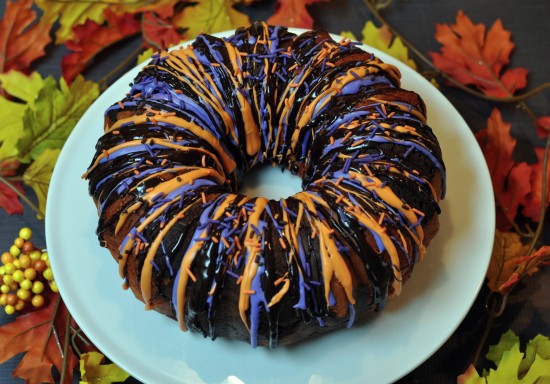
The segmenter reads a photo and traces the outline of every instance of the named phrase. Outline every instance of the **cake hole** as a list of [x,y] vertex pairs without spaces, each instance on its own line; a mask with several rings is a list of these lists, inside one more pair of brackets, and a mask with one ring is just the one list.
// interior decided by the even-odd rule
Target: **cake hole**
[[264,197],[270,199],[278,200],[281,198],[286,198],[298,192],[302,191],[302,179],[285,169],[283,173],[280,166],[275,167],[268,165],[261,165],[255,167],[245,175],[243,184],[239,192],[251,197]]

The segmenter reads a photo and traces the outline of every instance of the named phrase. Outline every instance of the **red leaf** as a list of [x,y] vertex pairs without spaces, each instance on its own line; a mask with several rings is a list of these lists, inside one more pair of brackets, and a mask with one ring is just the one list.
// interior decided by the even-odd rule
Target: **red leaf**
[[40,24],[36,22],[36,13],[31,10],[33,0],[23,0],[13,3],[8,0],[5,10],[4,17],[0,22],[0,73],[7,72],[12,69],[22,71],[28,71],[31,63],[38,58],[44,55],[44,48],[51,40],[49,33],[52,24]]
[[[521,211],[523,215],[529,218],[535,222],[539,222],[540,218],[542,199],[543,166],[544,148],[535,148],[539,161],[536,163],[529,166],[531,170],[529,179],[530,189],[530,193],[523,197],[520,203],[523,207]],[[550,158],[547,167],[546,186],[547,184],[546,193],[546,207],[548,207],[550,196]]]
[[499,291],[501,294],[505,294],[511,291],[519,281],[519,277],[517,273],[514,272],[505,283],[504,283],[499,287]]
[[169,23],[158,16],[151,12],[143,13],[142,19],[143,27],[143,38],[147,47],[152,47],[158,50],[167,48],[182,41],[182,35],[177,30],[175,26]]
[[550,130],[550,116],[545,116],[537,119],[536,124],[537,134],[538,134],[540,138],[545,139],[548,137]]
[[106,9],[105,14],[108,25],[102,26],[91,20],[87,20],[85,24],[76,26],[74,29],[75,38],[66,43],[67,48],[74,52],[63,57],[61,63],[64,78],[70,84],[78,74],[80,74],[92,59],[105,48],[139,31],[140,29],[140,23],[133,15],[129,14],[118,15]]
[[266,21],[272,25],[283,25],[289,27],[312,29],[313,27],[313,20],[309,13],[308,14],[307,6],[315,3],[329,0],[278,0],[275,6],[275,13]]
[[[42,309],[17,316],[14,321],[5,325],[0,328],[0,365],[17,354],[24,353],[21,361],[13,373],[14,377],[19,377],[30,383],[54,383],[51,373],[51,369],[54,364],[61,373],[63,362],[60,351],[54,336],[50,334],[50,321],[54,315],[54,308],[57,295],[49,297],[49,304]],[[64,305],[60,303],[56,317],[56,329],[60,340],[64,340],[64,327],[67,311]],[[78,361],[70,349],[68,354],[67,375],[66,382],[72,383],[72,372]]]
[[17,170],[21,164],[16,158],[5,158],[7,159],[0,160],[0,176],[8,177],[12,176],[16,176]]
[[[9,215],[16,214],[23,214],[23,206],[20,201],[18,195],[10,188],[2,182],[0,182],[0,207],[4,209]],[[19,182],[11,182],[15,187],[23,193],[25,192]]]
[[442,44],[441,53],[430,52],[434,65],[443,72],[465,85],[473,85],[486,94],[497,97],[505,97],[513,95],[517,90],[526,86],[527,69],[521,68],[508,69],[502,73],[504,66],[509,63],[509,57],[514,46],[510,39],[511,33],[504,29],[501,21],[497,20],[487,32],[484,24],[475,24],[460,10],[456,18],[456,23],[451,25],[443,24],[436,24],[435,39]]
[[514,219],[517,213],[520,203],[531,191],[530,179],[532,170],[525,162],[517,163],[512,159],[512,155],[516,142],[510,135],[510,124],[503,121],[499,110],[495,108],[492,112],[486,129],[481,131],[476,134],[484,155],[490,172],[496,200],[498,206],[502,209],[498,212],[497,219],[497,227],[502,228],[506,228],[510,220]]

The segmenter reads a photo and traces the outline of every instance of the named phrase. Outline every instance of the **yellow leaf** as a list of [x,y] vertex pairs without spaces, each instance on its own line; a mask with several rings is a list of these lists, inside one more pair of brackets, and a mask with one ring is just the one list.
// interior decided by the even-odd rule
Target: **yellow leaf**
[[137,59],[137,63],[138,65],[150,59],[153,54],[155,53],[155,49],[151,48],[149,48],[138,55]]
[[342,31],[339,35],[345,38],[348,38],[353,41],[358,41],[358,40],[354,34],[350,31]]
[[487,278],[489,279],[488,286],[493,292],[498,292],[501,285],[505,283],[515,271],[517,266],[517,260],[526,253],[528,246],[521,243],[521,238],[517,233],[511,232],[503,232],[496,230],[492,254],[489,267],[487,273]]
[[233,30],[239,27],[250,25],[250,20],[247,15],[238,11],[234,8],[235,0],[205,0],[193,5],[188,5],[179,13],[174,16],[172,22],[176,27],[187,28],[186,35],[187,39],[193,38],[200,33],[214,33],[229,30]]
[[[390,55],[406,64],[415,70],[417,68],[416,63],[408,57],[408,50],[399,37],[393,37],[386,24],[379,28],[375,26],[373,22],[369,20],[366,23],[362,31],[362,42],[365,44],[389,54]],[[344,32],[341,34],[345,37],[349,37],[353,40],[358,40],[349,32]]]
[[103,12],[110,4],[103,0],[69,1],[35,0],[35,4],[44,12],[40,22],[53,24],[58,18],[60,26],[56,33],[56,43],[59,44],[66,42],[74,37],[73,26],[84,24],[89,19],[101,25],[105,20]]
[[39,208],[41,212],[45,213],[46,201],[48,191],[51,177],[54,167],[61,150],[59,149],[47,149],[37,157],[25,171],[23,178],[24,182],[34,190],[37,196],[39,204]]
[[9,94],[27,103],[29,107],[34,108],[34,103],[40,90],[44,84],[44,80],[38,72],[34,72],[29,75],[13,70],[0,75],[0,81],[3,89]]
[[17,155],[18,151],[17,148],[17,144],[20,138],[24,135],[22,118],[26,108],[25,104],[13,102],[1,96],[0,97],[0,119],[2,122],[2,129],[0,129],[0,159],[4,159],[4,158]]
[[43,78],[35,71],[30,75],[26,75],[18,71],[13,70],[6,73],[0,74],[2,90],[26,103],[15,102],[0,95],[0,121],[2,121],[2,129],[0,129],[0,159],[17,155],[18,151],[16,146],[20,138],[24,136],[23,123],[23,116],[27,107],[34,109],[34,104],[40,90],[43,86],[44,82]]
[[93,383],[96,384],[109,384],[115,382],[124,382],[130,375],[114,364],[102,364],[104,357],[101,353],[95,352],[90,352],[82,355],[80,360],[81,384]]

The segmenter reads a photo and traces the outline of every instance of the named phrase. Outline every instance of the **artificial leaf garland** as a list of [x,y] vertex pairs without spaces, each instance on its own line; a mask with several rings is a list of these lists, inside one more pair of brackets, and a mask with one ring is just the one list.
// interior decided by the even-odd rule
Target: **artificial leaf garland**
[[[55,151],[41,157],[45,151],[60,150],[74,126],[84,112],[99,93],[97,85],[78,76],[70,87],[62,78],[59,84],[51,77],[44,79],[36,72],[28,76],[16,71],[11,71],[6,74],[0,74],[0,81],[5,92],[18,98],[21,102],[16,102],[0,96],[0,112],[0,117],[5,117],[6,123],[0,132],[0,207],[10,214],[23,212],[19,198],[25,198],[19,181],[9,181],[16,173],[21,163],[30,164],[22,178],[23,182],[35,190],[40,204],[36,209],[41,216],[44,211],[47,188],[57,156]],[[36,174],[36,170],[41,170],[41,175]],[[34,207],[33,203],[27,200],[28,204]]]

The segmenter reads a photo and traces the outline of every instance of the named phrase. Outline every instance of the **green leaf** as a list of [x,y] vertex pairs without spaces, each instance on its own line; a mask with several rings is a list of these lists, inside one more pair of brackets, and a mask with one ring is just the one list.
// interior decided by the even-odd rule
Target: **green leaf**
[[485,378],[479,376],[475,368],[472,364],[470,364],[466,372],[458,377],[457,380],[457,384],[487,384],[487,382]]
[[0,96],[0,121],[2,121],[2,127],[0,130],[0,160],[12,156],[16,156],[18,152],[17,148],[17,144],[20,138],[24,135],[23,130],[22,118],[26,108],[26,104],[17,103]]
[[2,127],[0,130],[0,159],[18,155],[17,144],[20,138],[24,136],[22,120],[27,106],[34,108],[34,104],[39,91],[45,82],[37,72],[27,75],[18,71],[12,70],[7,73],[0,74],[0,81],[3,90],[12,96],[17,98],[25,103],[12,101],[0,95],[0,121],[2,121]]
[[9,94],[25,102],[33,109],[35,101],[40,90],[44,85],[44,80],[38,72],[33,72],[32,74],[28,75],[18,71],[13,70],[0,75],[0,81],[2,84],[2,88]]
[[537,356],[539,356],[550,364],[550,341],[548,337],[538,334],[534,339],[530,340],[526,347],[525,357],[520,364],[519,369],[519,373],[520,377],[524,375],[532,366]]
[[45,213],[47,195],[51,177],[55,164],[61,151],[60,149],[47,149],[39,155],[24,172],[23,177],[24,182],[34,190],[38,198],[39,208],[42,213]]
[[550,342],[548,337],[539,335],[530,341],[527,346],[525,355],[520,350],[520,340],[511,330],[503,334],[498,344],[490,347],[487,358],[496,363],[496,368],[483,373],[481,378],[471,364],[466,372],[457,378],[458,384],[550,384]]
[[90,352],[81,355],[80,364],[81,379],[80,384],[94,383],[95,384],[109,384],[115,382],[124,382],[130,375],[114,364],[101,364],[104,358],[103,354],[96,352]]
[[99,91],[97,84],[86,80],[79,75],[69,87],[64,79],[60,80],[59,88],[53,77],[49,77],[44,80],[44,85],[39,92],[35,105],[35,109],[27,108],[23,117],[23,126],[24,136],[20,138],[17,144],[20,160],[27,163],[36,158],[48,148],[53,149],[62,147],[70,133],[82,115],[98,95]]
[[510,329],[505,333],[501,337],[499,343],[495,345],[491,345],[487,354],[486,353],[486,358],[491,361],[497,366],[499,365],[503,355],[505,352],[511,350],[515,345],[519,345],[520,340],[518,336]]

